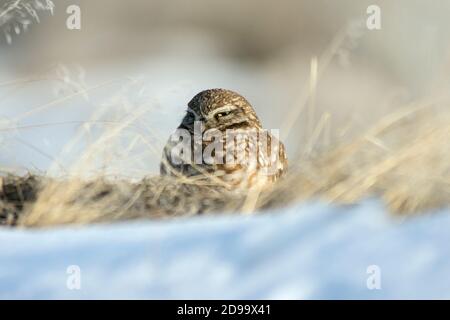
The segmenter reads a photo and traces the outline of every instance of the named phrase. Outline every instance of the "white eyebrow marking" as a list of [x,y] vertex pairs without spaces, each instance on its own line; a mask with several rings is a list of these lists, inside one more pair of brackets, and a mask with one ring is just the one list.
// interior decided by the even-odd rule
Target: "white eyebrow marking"
[[223,106],[216,109],[210,112],[207,116],[208,119],[212,119],[216,115],[219,113],[232,111],[237,109],[238,108],[234,105],[232,105],[228,104],[228,105]]

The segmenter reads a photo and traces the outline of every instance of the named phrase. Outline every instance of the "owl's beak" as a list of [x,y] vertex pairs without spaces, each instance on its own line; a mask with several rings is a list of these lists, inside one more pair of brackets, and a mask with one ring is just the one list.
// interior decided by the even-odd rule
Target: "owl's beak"
[[197,121],[201,121],[202,119],[201,115],[191,108],[189,107],[188,106],[187,113],[191,113],[194,117],[196,122]]

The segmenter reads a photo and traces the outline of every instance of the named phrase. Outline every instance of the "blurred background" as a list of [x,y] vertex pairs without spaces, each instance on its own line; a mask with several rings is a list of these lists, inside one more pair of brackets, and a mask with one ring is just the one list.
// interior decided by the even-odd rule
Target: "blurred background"
[[[16,25],[4,17],[0,21],[4,37],[0,42],[0,122],[1,142],[0,163],[3,170],[49,172],[54,175],[71,173],[70,166],[82,159],[90,162],[93,170],[102,170],[106,175],[135,177],[158,172],[159,157],[165,141],[181,120],[187,103],[197,92],[209,88],[221,87],[240,92],[254,105],[266,128],[279,129],[291,158],[302,151],[317,126],[321,126],[320,137],[314,143],[328,146],[359,133],[386,114],[412,101],[432,95],[435,89],[448,86],[449,24],[450,1],[400,0],[395,1],[331,0],[274,1],[262,0],[227,1],[99,0],[89,1],[57,0],[52,14],[47,10],[38,11],[40,23],[32,22],[26,31],[18,34]],[[381,7],[381,30],[366,29],[367,7],[373,3]],[[67,7],[75,4],[81,8],[81,30],[70,30],[66,27]],[[3,8],[12,1],[0,0]],[[314,72],[315,60],[318,67],[318,76]]]

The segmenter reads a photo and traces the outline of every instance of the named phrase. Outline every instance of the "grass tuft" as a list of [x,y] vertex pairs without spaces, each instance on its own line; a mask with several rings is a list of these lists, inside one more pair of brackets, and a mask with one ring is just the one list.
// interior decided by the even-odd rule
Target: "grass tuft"
[[13,35],[18,35],[28,30],[29,26],[34,23],[40,23],[40,18],[39,16],[40,12],[48,12],[53,16],[55,5],[51,0],[9,0],[0,7],[0,30],[2,30],[8,44],[12,44]]

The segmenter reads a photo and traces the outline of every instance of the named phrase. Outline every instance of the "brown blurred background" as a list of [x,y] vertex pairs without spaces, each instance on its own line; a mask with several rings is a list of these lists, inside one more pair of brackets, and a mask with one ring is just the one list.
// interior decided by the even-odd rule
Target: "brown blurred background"
[[[81,66],[88,86],[110,79],[142,76],[157,104],[153,119],[150,115],[147,126],[154,127],[162,138],[156,144],[158,150],[180,119],[187,102],[198,91],[212,87],[224,87],[238,91],[252,102],[267,128],[279,128],[291,156],[301,149],[305,139],[306,115],[297,121],[292,132],[284,132],[283,126],[309,87],[310,65],[312,57],[319,57],[319,69],[323,62],[320,58],[340,32],[361,19],[364,23],[362,28],[352,28],[317,84],[314,121],[319,123],[322,113],[330,112],[330,138],[361,130],[395,108],[432,93],[435,87],[447,85],[450,1],[400,0],[395,1],[331,0],[272,1],[266,0],[223,1],[102,0],[56,0],[54,17],[43,13],[41,23],[30,27],[29,32],[14,37],[11,46],[3,41],[0,47],[0,78],[4,81],[43,72],[58,63]],[[60,126],[56,138],[52,128],[17,133],[20,138],[50,156],[45,157],[20,144],[8,146],[15,149],[15,155],[3,156],[2,162],[21,163],[29,168],[31,157],[34,167],[45,169],[49,159],[58,154],[73,132]],[[11,88],[0,87],[0,92],[5,95],[2,116],[9,119],[19,112],[24,112],[50,99],[51,92],[44,86],[30,91],[24,87],[10,95]],[[54,121],[87,118],[94,107],[79,100],[47,111],[39,116]],[[364,28],[367,7],[372,4],[380,5],[382,30],[370,31]],[[81,7],[81,30],[68,30],[65,25],[67,17],[66,8],[74,3]],[[119,87],[105,87],[100,102],[117,92]],[[42,119],[26,117],[20,124],[35,123]],[[158,156],[154,156],[149,170],[157,171]]]

